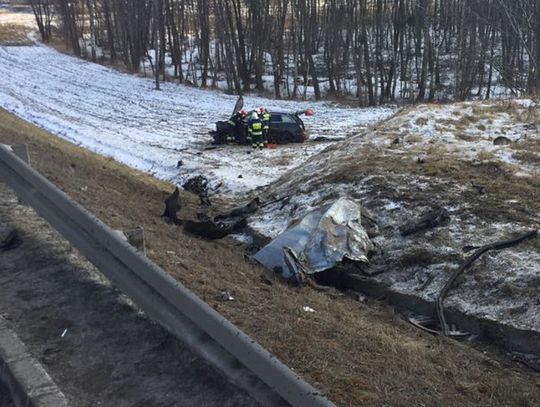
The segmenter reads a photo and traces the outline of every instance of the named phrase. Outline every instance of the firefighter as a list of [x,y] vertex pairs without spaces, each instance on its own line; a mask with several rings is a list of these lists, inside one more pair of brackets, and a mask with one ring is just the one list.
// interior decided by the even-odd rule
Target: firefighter
[[239,144],[245,144],[246,140],[247,124],[249,117],[248,118],[248,113],[245,109],[241,109],[240,112],[240,118],[239,118],[237,123],[236,138],[236,142]]
[[230,143],[239,142],[241,128],[243,124],[243,119],[248,113],[243,109],[233,115],[227,122],[229,128],[227,138],[227,142]]
[[248,125],[250,118],[250,114],[243,108],[240,112],[240,118],[238,121],[236,135],[236,139],[237,143],[242,145],[246,144],[250,144],[249,136],[248,131]]
[[262,140],[263,132],[263,125],[258,113],[255,110],[252,114],[248,123],[248,138],[250,138],[254,149],[259,148],[261,149],[265,147]]
[[268,135],[269,131],[271,114],[270,114],[266,108],[260,106],[261,118],[263,126],[263,133],[262,140],[264,146],[268,143]]

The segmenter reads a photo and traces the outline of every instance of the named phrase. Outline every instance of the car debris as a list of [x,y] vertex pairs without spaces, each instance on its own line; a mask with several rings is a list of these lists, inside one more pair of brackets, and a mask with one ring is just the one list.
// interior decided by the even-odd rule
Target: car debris
[[224,214],[220,214],[215,217],[215,220],[231,218],[235,217],[246,216],[255,213],[259,209],[260,205],[260,199],[257,197],[252,200],[246,205],[241,207],[232,209],[230,212]]
[[181,224],[181,220],[177,218],[177,213],[181,208],[179,197],[179,190],[177,186],[174,191],[170,196],[165,199],[165,208],[163,214],[160,216],[166,218],[166,220],[170,221],[176,224]]
[[312,139],[311,140],[311,141],[316,142],[335,142],[342,141],[346,139],[345,137],[332,137],[322,136],[318,136]]
[[437,207],[438,208],[433,208],[419,218],[406,223],[400,227],[400,232],[402,236],[406,236],[414,234],[422,231],[440,226],[447,224],[450,219],[450,215],[446,209]]
[[203,221],[184,220],[183,223],[185,231],[191,234],[211,240],[215,240],[223,238],[230,234],[240,232],[247,226],[246,217],[241,217],[239,218],[228,219],[221,221],[217,221],[210,219]]
[[201,204],[208,206],[212,206],[209,199],[208,183],[208,179],[202,175],[198,175],[190,178],[182,185],[183,189],[196,195],[199,197]]
[[361,205],[349,198],[340,198],[334,202],[323,206],[307,214],[300,222],[286,230],[255,254],[254,259],[267,268],[276,272],[286,279],[299,283],[303,282],[305,276],[333,268],[338,263],[346,258],[356,262],[369,263],[368,254],[375,248],[361,222]]
[[222,301],[234,301],[234,297],[231,294],[229,290],[224,290],[220,292],[219,297]]
[[496,145],[508,145],[512,143],[512,140],[504,136],[498,136],[493,140],[493,144]]
[[483,246],[475,250],[473,254],[463,261],[459,267],[452,273],[447,281],[443,286],[437,297],[436,304],[438,317],[443,335],[448,336],[449,334],[449,329],[444,314],[444,300],[449,290],[456,279],[477,259],[483,254],[490,250],[500,250],[514,246],[524,241],[537,238],[538,234],[538,230],[530,230],[516,237],[491,243]]
[[[436,320],[428,316],[422,315],[411,314],[405,318],[412,324],[412,325],[433,335],[439,336],[444,334],[440,327],[437,324]],[[448,331],[447,336],[459,340],[468,339],[473,336],[471,333],[457,330],[454,326],[452,329]]]
[[247,225],[247,217],[251,214],[255,213],[260,207],[260,201],[257,196],[247,204],[233,209],[227,213],[219,214],[212,218],[200,214],[201,221],[185,220],[183,222],[185,231],[192,234],[212,240],[220,239],[230,234],[241,232]]

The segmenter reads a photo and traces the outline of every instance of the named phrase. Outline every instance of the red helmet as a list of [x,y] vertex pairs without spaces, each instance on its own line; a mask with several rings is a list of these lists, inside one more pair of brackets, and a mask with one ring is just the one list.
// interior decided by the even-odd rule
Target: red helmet
[[308,116],[313,116],[314,114],[314,110],[312,108],[308,108],[305,112],[305,115]]
[[247,115],[247,111],[245,109],[241,109],[239,112],[241,116],[245,116]]
[[259,110],[262,114],[263,113],[267,110],[263,107],[260,107]]

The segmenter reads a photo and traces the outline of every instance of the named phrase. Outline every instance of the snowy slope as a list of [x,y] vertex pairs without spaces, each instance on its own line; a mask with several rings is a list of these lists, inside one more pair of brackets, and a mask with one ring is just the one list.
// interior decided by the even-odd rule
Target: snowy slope
[[[462,249],[466,245],[478,246],[511,237],[528,230],[540,228],[540,201],[538,197],[540,182],[540,104],[525,99],[501,102],[470,102],[447,105],[423,105],[401,111],[390,119],[327,149],[309,160],[300,169],[276,181],[265,193],[264,200],[277,200],[251,218],[250,227],[262,234],[273,238],[287,228],[291,221],[302,218],[311,210],[342,196],[354,198],[370,211],[379,222],[380,234],[373,239],[379,250],[371,260],[373,270],[380,273],[373,278],[395,291],[415,295],[433,302],[450,274],[466,256]],[[540,330],[540,304],[538,300],[540,285],[540,238],[499,252],[490,252],[477,261],[451,289],[445,305],[481,318],[496,320],[520,329]],[[447,208],[451,221],[446,225],[405,237],[400,234],[399,227],[437,206]],[[511,140],[504,146],[494,142],[501,135]]]
[[[205,150],[211,140],[207,133],[214,128],[215,121],[228,118],[236,100],[236,96],[167,83],[162,84],[162,91],[155,91],[153,81],[123,73],[62,54],[45,46],[0,48],[0,106],[70,141],[139,169],[150,172],[160,178],[180,183],[189,177],[199,173],[208,176],[214,186],[222,184],[219,194],[242,194],[269,183],[323,149],[328,143],[308,143],[248,154],[249,147],[223,147],[213,150]],[[389,108],[365,109],[345,108],[326,103],[314,103],[315,116],[304,120],[311,136],[346,136],[373,122],[389,116],[394,111]],[[307,107],[306,102],[280,101],[248,96],[244,98],[246,108],[265,106],[271,110],[291,111],[302,110]],[[177,170],[176,165],[180,159],[186,164]]]
[[[265,209],[273,214],[267,218],[263,215],[252,220],[253,227],[260,233],[269,237],[275,237],[286,228],[292,217],[301,217],[327,196],[332,200],[336,193],[347,194],[358,190],[359,185],[355,182],[373,172],[393,172],[399,169],[404,173],[409,170],[408,166],[422,160],[430,164],[446,161],[453,165],[485,164],[496,161],[516,177],[528,178],[540,175],[540,123],[540,105],[528,99],[517,99],[512,101],[468,102],[445,105],[419,105],[399,112],[391,118],[366,131],[362,131],[308,160],[300,170],[275,182],[268,193],[275,196],[289,196],[299,209],[292,216],[288,208],[277,212],[270,206]],[[511,140],[511,145],[495,145],[494,140],[502,136]],[[348,183],[341,177],[332,177],[334,173],[346,174]],[[361,166],[368,161],[377,162],[377,166]],[[389,211],[395,209],[393,202],[387,202]],[[408,165],[398,164],[404,160]]]

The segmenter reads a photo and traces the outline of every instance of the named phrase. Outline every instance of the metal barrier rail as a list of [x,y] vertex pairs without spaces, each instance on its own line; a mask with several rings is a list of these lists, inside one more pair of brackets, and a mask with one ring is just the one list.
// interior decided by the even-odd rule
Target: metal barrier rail
[[71,243],[124,293],[132,299],[147,315],[185,343],[193,351],[219,370],[233,383],[244,389],[263,405],[324,406],[335,406],[330,401],[242,331],[151,261],[138,253],[95,216],[73,200],[13,153],[10,147],[0,144],[0,180],[11,186],[22,200],[30,205]]

